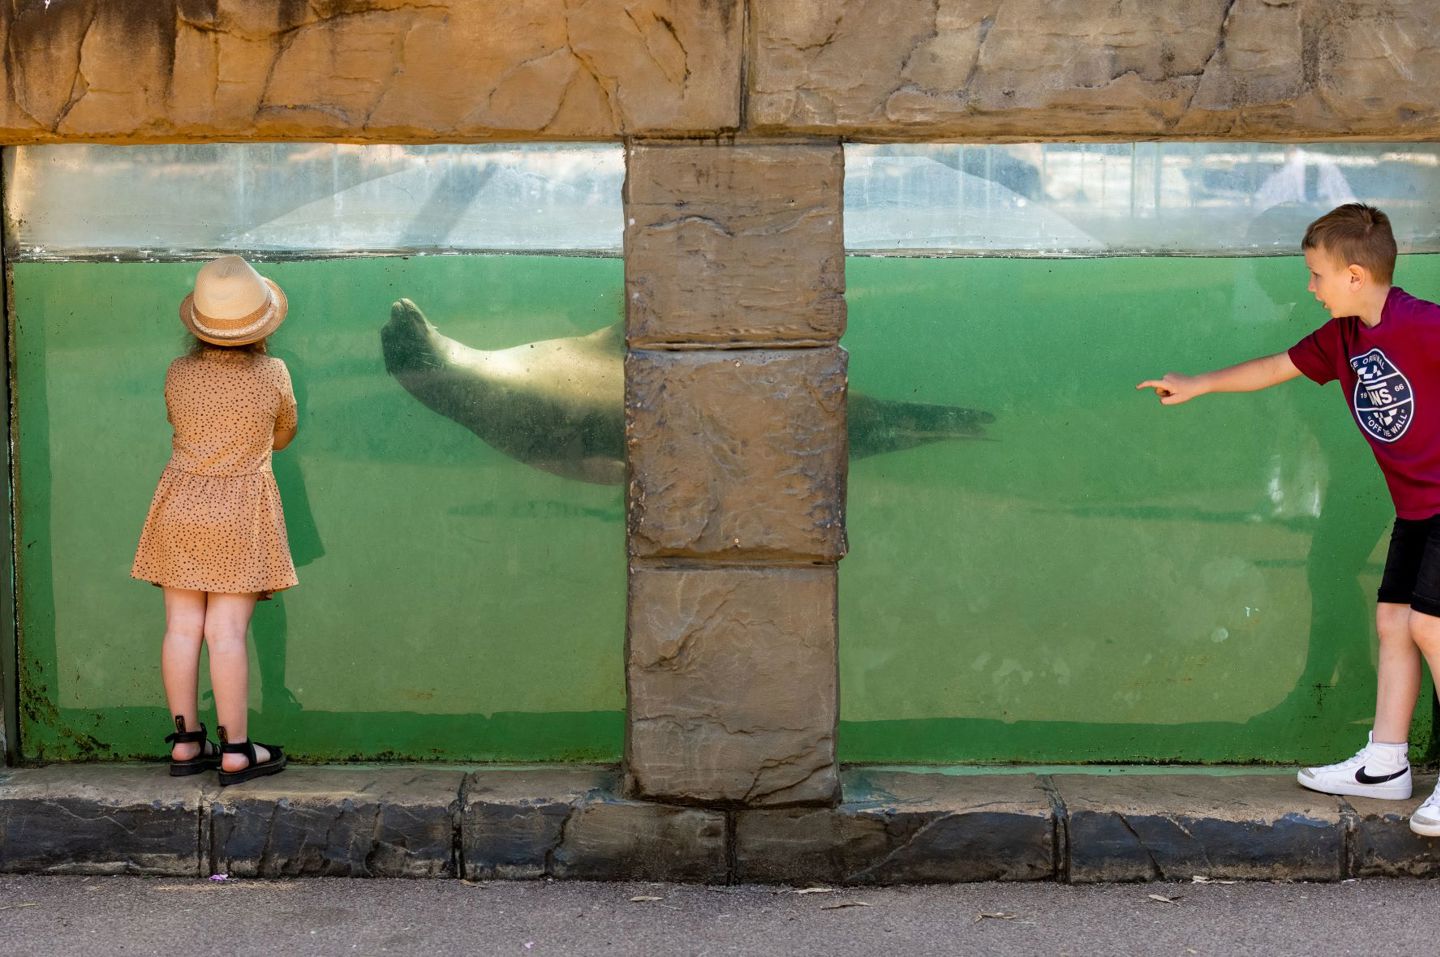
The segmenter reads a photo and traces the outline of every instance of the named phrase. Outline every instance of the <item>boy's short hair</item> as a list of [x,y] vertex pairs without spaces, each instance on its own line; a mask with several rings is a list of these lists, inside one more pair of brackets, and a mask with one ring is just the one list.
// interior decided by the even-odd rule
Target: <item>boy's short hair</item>
[[1375,207],[1359,203],[1352,203],[1338,207],[1310,224],[1302,241],[1302,249],[1320,249],[1338,257],[1346,265],[1355,264],[1366,268],[1377,281],[1388,284],[1392,281],[1397,252],[1397,247],[1388,216]]

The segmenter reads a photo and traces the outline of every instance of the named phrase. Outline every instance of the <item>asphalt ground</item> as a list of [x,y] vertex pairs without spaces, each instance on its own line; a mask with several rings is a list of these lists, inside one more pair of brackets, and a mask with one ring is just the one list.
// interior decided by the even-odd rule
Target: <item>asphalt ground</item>
[[1120,885],[980,884],[803,890],[762,886],[729,887],[641,883],[404,881],[330,879],[232,880],[0,875],[0,955],[339,955],[343,954],[646,955],[942,955],[1255,955],[1435,954],[1440,884],[1422,880],[1365,879],[1333,884],[1279,883],[1153,883]]

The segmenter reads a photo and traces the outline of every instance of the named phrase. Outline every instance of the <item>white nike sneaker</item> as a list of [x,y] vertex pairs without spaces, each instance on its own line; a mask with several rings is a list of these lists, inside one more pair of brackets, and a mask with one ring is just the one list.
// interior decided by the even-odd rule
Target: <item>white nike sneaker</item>
[[1406,800],[1412,794],[1412,777],[1404,747],[1400,748],[1397,762],[1395,746],[1369,744],[1352,758],[1336,764],[1302,769],[1297,776],[1298,783],[1305,788],[1328,794],[1367,797],[1386,800]]
[[1440,837],[1440,785],[1436,791],[1412,813],[1409,823],[1411,830],[1417,834],[1429,837]]

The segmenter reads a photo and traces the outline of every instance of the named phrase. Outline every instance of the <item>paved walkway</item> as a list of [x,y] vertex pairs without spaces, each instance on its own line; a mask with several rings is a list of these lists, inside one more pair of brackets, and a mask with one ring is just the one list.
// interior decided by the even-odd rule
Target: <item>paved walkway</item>
[[1411,834],[1405,819],[1435,782],[1422,775],[1410,802],[1361,801],[1317,794],[1297,787],[1292,774],[1236,769],[1186,773],[1110,769],[1093,773],[855,768],[844,772],[846,803],[837,808],[722,810],[652,804],[619,797],[619,775],[614,768],[563,766],[469,769],[447,766],[311,766],[221,790],[211,775],[174,779],[159,765],[63,765],[0,771],[0,873],[255,877],[314,876],[631,880],[736,883],[868,885],[987,881],[1107,882],[1221,879],[1338,881],[1350,877],[1424,876],[1440,872],[1440,842]]
[[216,955],[479,954],[525,957],[667,957],[671,955],[816,955],[820,957],[930,957],[1070,955],[1165,955],[1169,957],[1415,954],[1434,952],[1434,887],[1423,881],[1375,879],[1326,884],[1297,883],[1064,885],[1049,883],[996,883],[851,889],[806,894],[785,887],[572,882],[361,881],[328,879],[297,881],[0,876],[0,954],[28,957],[121,957],[156,954]]

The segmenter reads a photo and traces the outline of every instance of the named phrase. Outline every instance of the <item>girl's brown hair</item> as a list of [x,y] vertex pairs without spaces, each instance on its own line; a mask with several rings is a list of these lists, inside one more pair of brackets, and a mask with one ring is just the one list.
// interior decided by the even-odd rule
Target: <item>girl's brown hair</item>
[[192,335],[188,337],[190,341],[188,348],[189,355],[197,357],[209,351],[258,354],[268,354],[265,338],[239,346],[219,346],[200,339]]
[[1355,264],[1366,268],[1375,280],[1388,285],[1392,281],[1397,252],[1397,247],[1388,217],[1376,207],[1358,203],[1339,206],[1310,224],[1302,241],[1302,249],[1318,249],[1338,258],[1345,265]]

